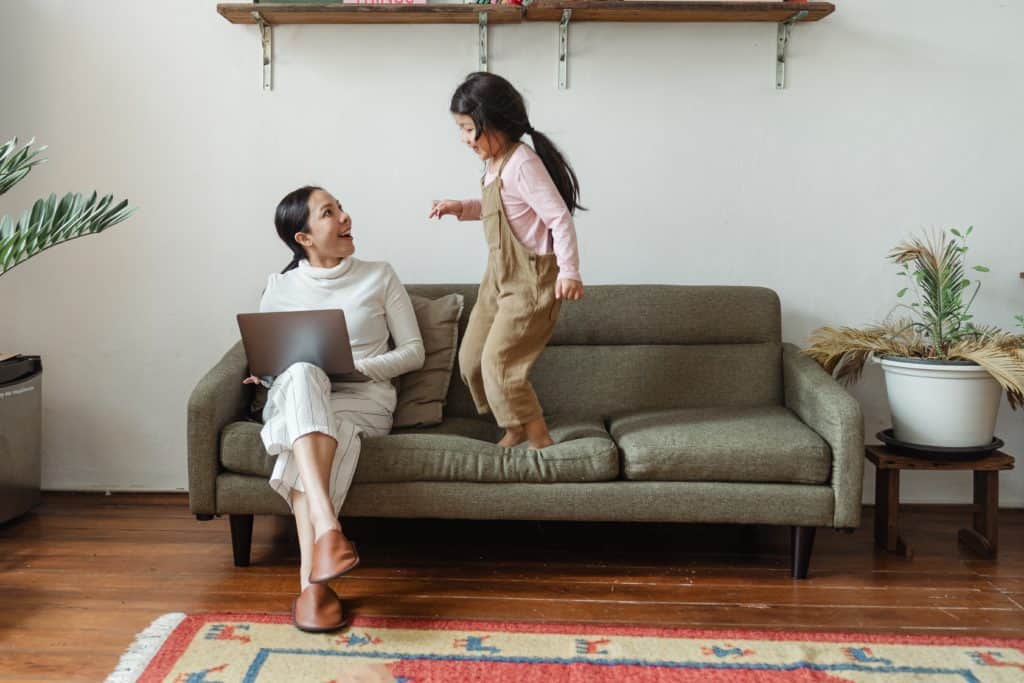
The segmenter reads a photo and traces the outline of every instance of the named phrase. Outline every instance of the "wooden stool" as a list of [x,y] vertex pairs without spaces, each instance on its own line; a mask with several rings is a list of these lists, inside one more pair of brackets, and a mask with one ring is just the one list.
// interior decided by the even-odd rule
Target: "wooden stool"
[[998,450],[982,458],[971,460],[947,460],[916,456],[880,445],[866,445],[866,458],[876,466],[874,534],[877,546],[911,558],[912,550],[899,535],[898,519],[899,505],[899,478],[901,470],[955,471],[973,470],[973,529],[960,529],[958,537],[962,543],[985,558],[995,559],[998,549],[998,471],[1014,469],[1014,458]]

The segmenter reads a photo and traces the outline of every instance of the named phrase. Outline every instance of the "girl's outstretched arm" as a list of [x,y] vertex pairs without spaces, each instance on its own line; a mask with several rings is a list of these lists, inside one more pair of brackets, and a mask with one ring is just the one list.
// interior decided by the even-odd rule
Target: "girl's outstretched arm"
[[446,215],[454,215],[458,218],[461,214],[463,209],[462,203],[458,200],[432,200],[431,209],[427,218],[441,218]]

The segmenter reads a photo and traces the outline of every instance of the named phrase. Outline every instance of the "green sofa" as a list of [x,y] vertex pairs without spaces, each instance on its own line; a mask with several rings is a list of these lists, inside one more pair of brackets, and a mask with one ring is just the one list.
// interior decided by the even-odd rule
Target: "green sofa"
[[[396,430],[388,436],[367,439],[342,516],[601,521],[726,523],[786,525],[792,527],[794,577],[805,578],[816,528],[853,529],[860,521],[863,462],[863,429],[860,405],[821,368],[792,345],[781,343],[780,301],[774,291],[759,287],[626,285],[589,287],[584,300],[565,305],[552,340],[531,375],[549,420],[556,445],[542,451],[498,448],[499,431],[491,420],[477,416],[456,368],[448,394],[443,424],[429,428]],[[246,420],[253,388],[240,383],[247,373],[245,354],[239,342],[198,383],[188,405],[188,456],[190,509],[201,520],[229,514],[236,566],[249,563],[253,514],[290,514],[287,505],[266,483],[273,463],[261,445],[258,423]],[[431,298],[458,291],[467,300],[460,337],[476,296],[476,285],[422,285],[408,287],[410,292]]]

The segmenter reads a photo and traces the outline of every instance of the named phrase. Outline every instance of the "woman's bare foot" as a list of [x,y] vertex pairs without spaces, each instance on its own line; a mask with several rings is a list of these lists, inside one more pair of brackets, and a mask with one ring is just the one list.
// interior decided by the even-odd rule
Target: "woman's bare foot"
[[526,440],[526,434],[524,429],[520,426],[507,429],[502,439],[497,443],[500,447],[507,448],[511,448],[517,446]]

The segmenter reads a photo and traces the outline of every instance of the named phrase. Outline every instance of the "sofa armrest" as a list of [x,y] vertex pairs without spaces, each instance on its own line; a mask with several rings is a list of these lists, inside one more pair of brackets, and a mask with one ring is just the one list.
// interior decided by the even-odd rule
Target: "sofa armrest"
[[216,480],[220,470],[219,455],[220,435],[225,426],[246,416],[252,398],[253,386],[241,384],[247,373],[247,361],[242,344],[238,341],[197,384],[189,399],[187,419],[189,497],[190,510],[195,514],[216,514],[215,492]]
[[832,452],[832,469],[831,480],[835,501],[833,526],[837,528],[853,528],[859,525],[862,502],[864,456],[863,418],[859,403],[836,380],[811,358],[802,353],[798,347],[788,343],[783,345],[783,374],[785,405],[827,442]]

